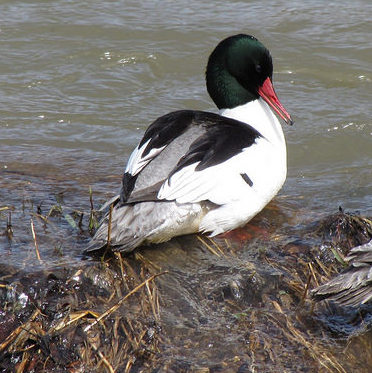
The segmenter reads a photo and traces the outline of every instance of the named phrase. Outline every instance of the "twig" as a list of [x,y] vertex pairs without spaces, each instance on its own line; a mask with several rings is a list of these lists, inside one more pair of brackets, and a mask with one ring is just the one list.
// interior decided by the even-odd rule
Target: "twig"
[[308,265],[310,269],[311,274],[314,279],[314,281],[317,287],[318,285],[319,287],[319,283],[316,277],[311,261],[310,263],[309,261]]
[[111,230],[112,218],[113,204],[110,205],[109,216],[108,226],[107,243],[107,248],[111,247],[110,246],[111,240]]
[[97,227],[97,222],[95,214],[94,206],[93,201],[93,193],[91,188],[89,185],[89,192],[90,210],[88,226],[88,229],[91,234]]
[[143,282],[127,294],[121,299],[113,306],[98,317],[93,323],[89,325],[84,328],[84,332],[86,332],[103,319],[118,309],[125,300],[135,293],[144,286],[153,280],[157,277],[165,274],[169,272],[168,271],[164,271],[164,272],[159,273],[152,276],[148,279]]
[[125,281],[125,274],[123,262],[121,255],[121,253],[119,252],[115,252],[114,254],[116,258],[119,262],[120,266],[120,270],[123,284],[127,283]]
[[39,261],[41,261],[40,253],[39,250],[37,241],[35,232],[34,225],[32,218],[31,219],[31,229],[34,242],[35,247],[36,255]]
[[198,235],[197,236],[198,240],[202,242],[207,248],[210,252],[219,257],[220,257],[220,254],[219,254],[213,249],[211,245],[210,245],[206,242]]
[[11,241],[13,237],[13,231],[11,217],[11,212],[9,209],[9,213],[7,223],[6,231],[5,233],[10,242]]
[[23,373],[29,358],[30,353],[27,351],[25,351],[22,355],[22,359],[21,363],[17,366],[15,373]]
[[64,321],[56,325],[54,329],[56,331],[61,330],[67,327],[80,319],[89,315],[93,316],[93,317],[97,318],[99,317],[97,313],[93,311],[89,310],[84,310],[86,311],[80,311],[73,314],[73,316],[72,317],[70,313],[70,320],[66,322],[64,322]]
[[101,359],[108,369],[110,373],[115,373],[115,371],[111,364],[110,363],[100,350],[92,343],[90,343],[90,344],[93,349],[98,355]]
[[0,351],[3,351],[19,334],[19,333],[25,329],[24,326],[26,324],[33,321],[37,316],[41,313],[39,309],[36,309],[29,319],[24,323],[11,332],[9,336],[5,339],[5,341],[0,344]]
[[310,267],[309,268],[309,272],[307,281],[302,298],[300,302],[301,305],[303,305],[305,301],[311,281],[312,277],[312,275]]
[[207,236],[206,238],[215,246],[215,248],[223,255],[221,256],[225,256],[225,254],[219,245],[211,238]]
[[94,210],[93,199],[93,193],[90,185],[89,188],[89,193],[90,207],[92,212]]
[[[156,300],[156,294],[155,292],[155,297],[151,290],[148,282],[146,285],[146,289],[151,307],[155,320],[159,321],[159,316],[156,307],[155,298]],[[155,291],[156,287],[155,289],[154,287],[154,293]]]

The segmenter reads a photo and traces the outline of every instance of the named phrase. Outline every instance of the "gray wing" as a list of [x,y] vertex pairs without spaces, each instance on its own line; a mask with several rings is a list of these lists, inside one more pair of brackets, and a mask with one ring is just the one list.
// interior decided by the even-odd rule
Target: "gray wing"
[[[128,203],[144,201],[155,200],[157,192],[162,184],[176,165],[178,161],[187,151],[190,146],[206,129],[198,118],[203,112],[184,110],[171,113],[159,118],[153,123],[148,128],[139,144],[132,153],[129,159],[123,176],[121,193],[120,194],[122,203]],[[216,114],[209,113],[213,116]]]
[[372,299],[372,239],[371,241],[363,245],[353,248],[345,259],[345,261],[349,262],[349,267],[333,279],[322,285],[316,288],[312,292],[312,296],[316,299],[330,299],[342,305],[355,307],[368,302]]
[[195,165],[195,179],[199,178],[204,170],[216,165],[222,164],[253,145],[261,137],[260,133],[244,123],[212,113],[197,111],[181,111],[172,113],[160,118],[149,127],[140,143],[130,157],[123,178],[121,196],[121,203],[131,203],[145,201],[156,201],[160,188],[164,182],[190,165]]

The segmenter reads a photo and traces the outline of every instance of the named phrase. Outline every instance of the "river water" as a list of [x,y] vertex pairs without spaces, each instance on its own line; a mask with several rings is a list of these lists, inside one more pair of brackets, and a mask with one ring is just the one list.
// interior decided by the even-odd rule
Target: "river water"
[[[308,214],[332,213],[340,206],[349,211],[359,211],[367,215],[372,213],[372,128],[370,104],[372,97],[372,82],[370,24],[371,4],[366,0],[329,2],[325,7],[323,1],[212,2],[184,1],[90,1],[86,3],[67,1],[3,1],[0,6],[0,40],[2,53],[0,68],[0,206],[19,206],[25,198],[47,206],[58,192],[68,190],[68,202],[77,208],[88,205],[88,189],[90,184],[100,204],[120,188],[120,176],[128,156],[149,124],[157,117],[170,111],[185,108],[215,111],[214,106],[206,92],[204,77],[205,66],[209,54],[219,40],[232,34],[241,32],[253,34],[269,48],[274,60],[274,82],[280,99],[295,119],[295,126],[285,128],[288,150],[288,179],[280,194]],[[6,225],[7,214],[2,213],[2,226]]]
[[[369,0],[309,1],[220,1],[204,2],[193,0],[82,1],[2,0],[0,4],[0,43],[1,49],[0,80],[0,231],[4,232],[8,223],[12,225],[13,239],[0,235],[0,262],[32,270],[31,262],[38,266],[34,253],[34,241],[30,230],[32,217],[42,259],[51,258],[52,263],[72,263],[80,260],[80,254],[87,236],[76,234],[70,217],[75,209],[89,214],[89,186],[92,190],[95,208],[119,191],[122,174],[127,158],[149,124],[160,115],[183,108],[217,111],[206,91],[204,77],[207,58],[217,43],[227,36],[242,32],[254,35],[270,49],[274,63],[274,83],[280,99],[295,120],[294,127],[284,127],[288,149],[288,178],[275,203],[284,213],[284,225],[296,224],[336,212],[340,206],[347,211],[372,215],[372,135],[371,104],[372,98],[371,27],[372,4]],[[47,226],[34,213],[48,214],[55,204],[63,207],[60,219],[56,218]]]

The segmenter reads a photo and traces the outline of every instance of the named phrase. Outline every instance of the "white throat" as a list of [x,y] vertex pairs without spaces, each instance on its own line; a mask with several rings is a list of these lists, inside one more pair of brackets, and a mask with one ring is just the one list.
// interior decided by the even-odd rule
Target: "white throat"
[[267,103],[260,97],[260,98],[237,107],[230,109],[220,109],[220,115],[241,121],[248,124],[259,132],[271,143],[285,143],[284,135],[280,124],[278,120],[271,110]]

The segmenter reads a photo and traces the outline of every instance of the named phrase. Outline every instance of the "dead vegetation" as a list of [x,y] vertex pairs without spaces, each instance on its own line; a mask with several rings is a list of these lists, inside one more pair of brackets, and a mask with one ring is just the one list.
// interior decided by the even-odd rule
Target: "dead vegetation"
[[[254,238],[249,241],[227,237],[212,240],[204,236],[191,236],[174,240],[157,248],[142,249],[126,257],[108,252],[93,260],[80,260],[69,266],[48,266],[43,254],[42,239],[31,219],[31,241],[34,247],[33,258],[45,269],[33,271],[0,266],[0,370],[18,372],[57,371],[80,372],[98,371],[107,372],[291,372],[369,372],[372,366],[371,310],[344,313],[327,302],[315,303],[309,296],[309,290],[333,277],[344,267],[342,258],[350,248],[372,238],[372,225],[369,219],[340,212],[315,224],[300,228],[301,240],[298,231],[278,234],[276,229],[271,230],[264,218],[257,221],[265,235],[261,236],[256,228],[246,228],[244,234]],[[44,220],[34,214],[34,218],[53,225],[56,217],[70,216],[80,231],[83,227],[81,215],[68,212],[62,206],[48,210]],[[95,217],[92,200],[87,227],[91,227]],[[13,229],[10,216],[6,221],[6,231]]]
[[[149,366],[158,358],[159,348],[159,296],[155,281],[156,277],[165,275],[165,272],[150,275],[144,266],[138,274],[123,257],[119,255],[103,263],[89,265],[66,274],[58,270],[51,273],[39,273],[31,275],[20,283],[12,282],[8,285],[3,285],[4,290],[18,293],[14,298],[15,302],[3,302],[3,311],[6,316],[2,332],[3,340],[0,345],[0,367],[4,370],[20,372],[39,371],[51,371],[55,369],[65,369],[72,372],[86,371],[91,369],[111,372],[118,371],[129,372],[136,365]],[[27,288],[26,283],[31,283],[40,288],[32,296]],[[19,302],[27,297],[28,307],[23,307]],[[9,334],[4,330],[4,326],[9,326]],[[83,286],[84,292],[78,291]]]

